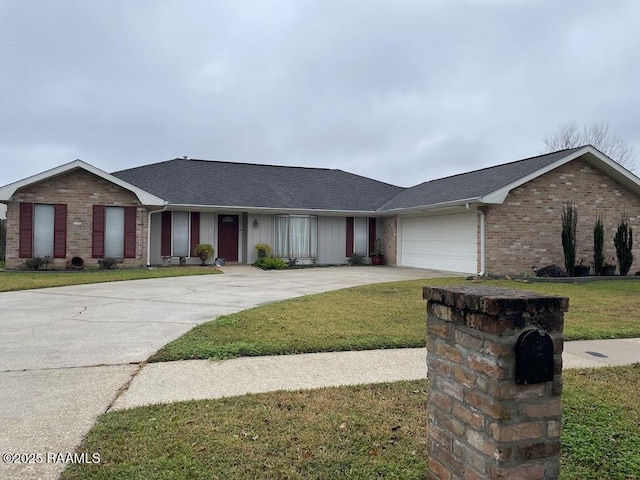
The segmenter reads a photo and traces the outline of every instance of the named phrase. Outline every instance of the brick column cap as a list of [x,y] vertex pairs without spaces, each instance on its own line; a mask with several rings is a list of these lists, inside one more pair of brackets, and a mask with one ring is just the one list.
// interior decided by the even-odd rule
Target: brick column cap
[[435,287],[427,286],[423,287],[423,299],[435,302],[457,309],[481,313],[494,316],[521,312],[527,312],[531,314],[567,312],[569,305],[569,299],[565,297],[542,294],[530,291],[489,286],[469,286],[456,285],[452,286]]

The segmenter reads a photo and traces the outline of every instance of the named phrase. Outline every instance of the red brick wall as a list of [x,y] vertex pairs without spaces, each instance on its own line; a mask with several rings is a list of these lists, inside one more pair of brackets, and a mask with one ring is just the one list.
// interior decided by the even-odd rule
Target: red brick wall
[[77,256],[82,257],[88,266],[97,265],[96,259],[92,259],[91,245],[92,233],[92,212],[94,204],[113,206],[137,206],[136,249],[136,257],[124,259],[124,264],[129,266],[146,264],[148,209],[140,205],[137,198],[133,193],[81,169],[78,169],[17,190],[7,208],[7,235],[6,268],[12,269],[19,268],[25,259],[18,258],[18,240],[19,202],[26,202],[52,204],[57,203],[67,204],[67,259],[52,259],[53,268],[64,268],[68,259]]
[[570,201],[575,202],[578,212],[577,237],[577,263],[584,259],[584,265],[591,265],[593,258],[593,228],[597,212],[602,216],[605,228],[605,259],[610,263],[615,255],[613,238],[622,213],[626,212],[639,239],[634,246],[634,262],[629,274],[640,270],[640,250],[637,243],[640,239],[640,198],[583,160],[575,160],[519,187],[510,192],[503,204],[489,206],[486,210],[486,239],[487,273],[491,275],[517,275],[531,272],[532,265],[539,268],[553,263],[564,268],[564,259],[561,241],[561,214],[563,205]]

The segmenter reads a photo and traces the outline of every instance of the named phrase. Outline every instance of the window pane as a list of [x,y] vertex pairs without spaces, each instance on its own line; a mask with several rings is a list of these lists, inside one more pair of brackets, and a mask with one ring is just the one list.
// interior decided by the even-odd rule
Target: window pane
[[368,257],[369,253],[367,248],[368,236],[368,222],[367,218],[359,217],[355,217],[354,222],[354,252],[361,253]]
[[286,216],[276,216],[276,234],[274,254],[278,257],[289,257],[288,246],[288,224],[289,218]]
[[317,228],[317,216],[313,216],[309,218],[309,224],[310,230],[309,234],[310,238],[310,250],[309,255],[313,258],[317,258],[318,256]]
[[104,257],[109,258],[120,258],[124,257],[124,207],[105,207],[105,240]]
[[317,216],[303,216],[297,215],[283,216],[276,216],[276,224],[275,247],[274,252],[275,256],[287,258],[317,258]]
[[189,256],[189,212],[173,212],[173,256]]
[[34,204],[33,249],[33,257],[43,257],[48,256],[53,257],[54,233],[54,227],[55,209],[54,205]]
[[299,217],[293,216],[289,218],[291,224],[289,225],[290,231],[289,239],[290,243],[290,256],[293,258],[309,258],[309,217]]

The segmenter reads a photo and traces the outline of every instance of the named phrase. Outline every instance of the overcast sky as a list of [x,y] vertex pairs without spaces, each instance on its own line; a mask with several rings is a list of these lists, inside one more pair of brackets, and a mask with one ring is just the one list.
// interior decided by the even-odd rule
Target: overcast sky
[[258,163],[338,168],[401,186],[539,154],[544,150],[543,138],[569,119],[585,123],[605,121],[638,152],[640,147],[640,3],[636,0],[537,1],[533,0],[228,0],[0,0],[0,186],[79,158],[109,172],[186,155],[192,158]]

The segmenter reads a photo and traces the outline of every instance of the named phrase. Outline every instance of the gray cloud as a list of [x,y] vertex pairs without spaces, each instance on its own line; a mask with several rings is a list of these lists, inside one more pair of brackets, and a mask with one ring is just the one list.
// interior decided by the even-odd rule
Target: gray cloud
[[177,156],[251,162],[339,168],[400,185],[412,185],[432,178],[539,154],[543,137],[569,118],[586,123],[606,121],[633,146],[640,142],[637,113],[640,100],[637,88],[640,39],[635,33],[640,7],[637,2],[468,0],[462,1],[375,0],[343,2],[333,0],[209,1],[37,1],[6,0],[0,4],[0,84],[2,99],[0,110],[0,184],[5,184],[80,157],[107,172]]

